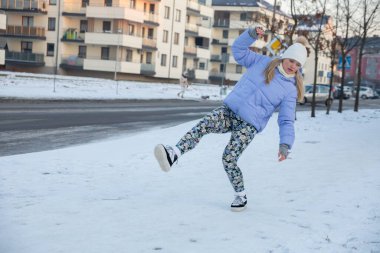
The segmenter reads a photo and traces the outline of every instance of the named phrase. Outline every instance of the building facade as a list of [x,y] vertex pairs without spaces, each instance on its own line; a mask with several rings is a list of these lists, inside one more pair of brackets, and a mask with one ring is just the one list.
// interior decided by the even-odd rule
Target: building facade
[[[0,8],[6,15],[6,29],[0,29],[0,35],[4,49],[5,68],[14,71],[53,73],[68,75],[81,75],[106,78],[137,80],[154,80],[177,81],[183,72],[196,82],[223,83],[232,84],[239,80],[245,69],[236,63],[231,53],[231,44],[247,27],[258,25],[268,29],[274,26],[277,35],[282,37],[288,27],[292,26],[292,19],[285,13],[262,0],[250,1],[242,0],[75,0],[1,0]],[[252,45],[251,49],[267,55],[266,47],[273,35],[266,35],[264,39]],[[0,15],[0,24],[4,24],[5,17]],[[327,69],[327,64],[323,63],[318,68]],[[305,78],[310,77],[306,71]]]
[[[0,50],[0,66],[4,66],[5,64],[5,44],[6,44],[4,40],[1,40],[0,43],[1,43]],[[5,12],[1,11],[0,12],[0,31],[4,32],[6,29],[6,16]]]
[[[5,42],[6,46],[5,64],[7,69],[18,71],[52,73],[96,76],[109,78],[122,79],[160,78],[171,79],[178,79],[184,71],[191,71],[196,79],[207,81],[210,52],[211,21],[213,17],[213,11],[211,7],[194,0],[179,1],[171,0],[32,0],[25,1],[9,0],[2,0],[0,9],[6,13],[8,23],[5,30],[0,30],[0,35]],[[189,50],[195,54],[188,55]]]

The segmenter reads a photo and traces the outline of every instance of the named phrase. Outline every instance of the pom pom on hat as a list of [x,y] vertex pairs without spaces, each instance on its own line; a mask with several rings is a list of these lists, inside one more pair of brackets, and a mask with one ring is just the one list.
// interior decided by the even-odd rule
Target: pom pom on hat
[[301,64],[302,67],[305,63],[307,59],[307,51],[305,47],[305,46],[307,43],[307,39],[304,37],[299,37],[293,45],[292,45],[286,50],[285,51],[281,57],[281,59],[291,59],[295,60]]

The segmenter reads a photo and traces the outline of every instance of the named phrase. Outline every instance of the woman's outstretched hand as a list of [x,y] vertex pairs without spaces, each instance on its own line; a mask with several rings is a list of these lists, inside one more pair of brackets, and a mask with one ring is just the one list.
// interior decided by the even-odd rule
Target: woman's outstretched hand
[[278,161],[280,162],[286,159],[287,159],[287,157],[289,153],[289,146],[286,144],[280,144],[279,148],[278,157],[279,158]]

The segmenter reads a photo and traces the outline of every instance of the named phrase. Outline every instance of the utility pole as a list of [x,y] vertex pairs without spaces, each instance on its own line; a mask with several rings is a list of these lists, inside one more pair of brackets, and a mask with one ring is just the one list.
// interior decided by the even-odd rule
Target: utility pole
[[117,31],[117,45],[115,59],[115,66],[114,75],[114,79],[116,82],[116,94],[118,94],[118,86],[117,73],[117,69],[119,61],[119,54],[120,40],[120,36],[122,36],[122,29],[118,28]]
[[58,11],[57,20],[57,28],[56,35],[57,33],[56,39],[55,56],[55,66],[54,70],[53,87],[53,91],[55,94],[56,90],[56,77],[58,70],[59,67],[58,62],[58,58],[59,48],[58,48],[60,43],[59,42],[60,28],[60,24],[61,12],[60,14],[61,6],[61,1],[59,0],[57,0]]

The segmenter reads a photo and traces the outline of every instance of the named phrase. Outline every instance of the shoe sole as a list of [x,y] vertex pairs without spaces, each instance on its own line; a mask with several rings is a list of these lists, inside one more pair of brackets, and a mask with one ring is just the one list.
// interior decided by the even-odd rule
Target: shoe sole
[[239,212],[243,211],[248,207],[246,206],[242,207],[231,207],[231,211],[234,212]]
[[168,172],[169,171],[171,166],[170,165],[167,159],[167,155],[165,149],[163,145],[160,144],[155,147],[154,152],[155,157],[159,164],[161,168],[164,172]]

